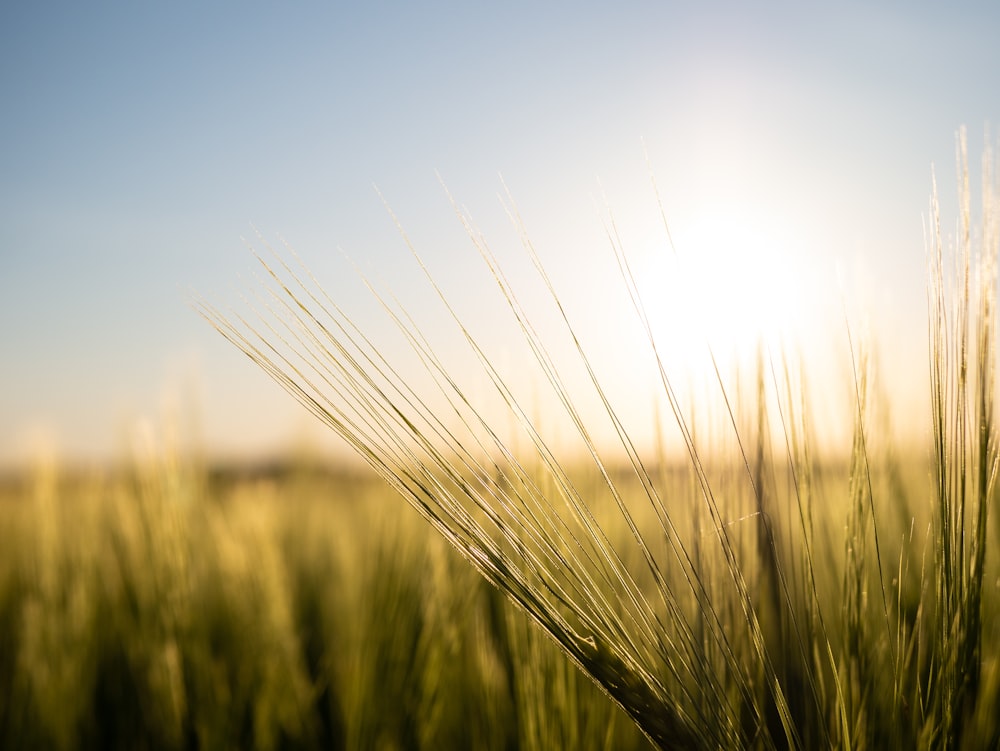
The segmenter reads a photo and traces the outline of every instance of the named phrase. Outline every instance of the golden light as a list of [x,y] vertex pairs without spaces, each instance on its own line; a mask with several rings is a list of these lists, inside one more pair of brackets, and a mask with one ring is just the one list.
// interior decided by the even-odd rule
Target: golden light
[[734,363],[755,352],[760,344],[772,348],[789,345],[797,332],[804,330],[806,320],[812,316],[807,299],[801,240],[787,222],[762,215],[758,212],[722,206],[679,223],[673,233],[675,253],[663,237],[643,250],[636,263],[637,284],[654,332],[668,361],[688,361],[688,368],[706,363],[709,346],[721,365]]

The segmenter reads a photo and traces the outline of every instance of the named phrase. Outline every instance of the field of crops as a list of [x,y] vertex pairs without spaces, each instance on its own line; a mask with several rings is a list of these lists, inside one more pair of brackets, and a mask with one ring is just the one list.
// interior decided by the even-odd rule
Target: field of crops
[[[240,473],[215,471],[165,458],[99,475],[61,476],[54,466],[5,484],[0,509],[0,744],[5,748],[605,748],[649,748],[649,741],[607,695],[377,478],[305,468]],[[760,527],[738,472],[715,471],[712,479],[731,523],[731,538],[762,618],[762,630],[783,681],[825,681],[816,687],[801,683],[789,699],[812,748],[831,741],[820,734],[836,727],[838,702],[847,704],[860,726],[844,729],[890,747],[919,737],[919,717],[931,707],[935,677],[928,646],[910,638],[925,621],[932,559],[929,466],[881,453],[871,459],[888,611],[874,574],[874,540],[869,536],[861,552],[844,543],[851,513],[848,465],[814,466],[807,479],[771,470],[765,481],[773,511],[777,569],[788,575],[779,594],[773,588]],[[675,511],[675,523],[699,559],[693,564],[717,606],[722,630],[752,665],[754,649],[740,640],[747,625],[715,549],[709,519],[698,511],[698,484],[684,467],[658,471],[656,483]],[[1000,699],[1000,574],[993,556],[984,589],[982,667],[967,722],[966,747],[989,748],[1000,729],[994,709]],[[581,471],[573,483],[589,497],[615,545],[623,548],[630,539],[599,476]],[[691,702],[711,702],[728,669],[695,598],[682,603],[686,620],[700,632],[701,658],[718,668],[720,681]],[[813,517],[811,583],[800,559],[793,482],[807,483]],[[623,470],[613,478],[629,499],[644,497],[641,486]],[[851,603],[849,571],[867,556],[858,602]],[[802,654],[796,646],[822,640],[838,652]],[[899,717],[898,700],[928,702]],[[760,666],[755,690],[769,696]],[[842,672],[837,681],[826,669],[830,657]],[[818,691],[825,707],[812,706],[810,692]]]
[[[608,388],[516,215],[510,212],[558,326],[543,336],[471,219],[461,217],[525,346],[517,368],[533,372],[551,409],[536,417],[424,267],[425,278],[508,424],[506,432],[433,342],[436,338],[390,296],[371,290],[413,356],[406,367],[394,363],[291,254],[264,257],[258,317],[223,314],[203,300],[196,304],[211,324],[356,451],[366,473],[333,472],[310,464],[223,471],[169,453],[137,459],[101,473],[74,473],[46,463],[3,484],[0,513],[0,744],[5,748],[133,748],[566,749],[691,748],[1000,749],[1000,517],[995,513],[1000,456],[997,386],[1000,187],[985,182],[981,227],[973,231],[966,170],[956,240],[944,240],[935,201],[928,257],[928,405],[904,405],[926,415],[927,439],[903,443],[891,432],[869,345],[850,338],[846,445],[831,448],[793,354],[759,350],[753,377],[726,381],[711,350],[713,409],[696,418],[682,401],[623,247],[611,231],[612,249],[665,410],[654,410],[655,447],[635,441]],[[561,450],[544,424],[558,414],[576,446]]]
[[450,549],[379,480],[302,471],[234,477],[164,462],[102,476],[60,477],[52,467],[4,487],[0,508],[0,743],[4,749],[139,748],[485,748],[646,748],[646,741],[625,715]]

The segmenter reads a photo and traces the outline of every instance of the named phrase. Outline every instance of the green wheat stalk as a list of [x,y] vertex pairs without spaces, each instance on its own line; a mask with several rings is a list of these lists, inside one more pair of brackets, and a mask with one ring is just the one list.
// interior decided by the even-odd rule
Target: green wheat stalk
[[[712,354],[724,415],[736,441],[744,490],[748,490],[756,532],[749,537],[733,524],[736,501],[721,497],[668,372],[612,216],[606,224],[607,238],[637,321],[652,353],[663,394],[686,450],[690,482],[685,496],[645,463],[603,384],[509,195],[504,206],[578,360],[626,458],[628,486],[607,462],[573,392],[488,243],[452,200],[455,213],[487,268],[558,408],[566,415],[600,484],[587,488],[559,459],[473,332],[463,323],[397,221],[392,217],[432,291],[529,445],[516,454],[456,379],[417,322],[392,298],[361,277],[417,358],[435,393],[419,391],[313,277],[290,249],[258,257],[263,273],[252,316],[222,313],[202,300],[196,306],[212,325],[344,440],[488,580],[522,610],[662,748],[865,748],[886,744],[957,748],[978,696],[987,521],[999,463],[995,411],[996,264],[1000,219],[989,169],[984,179],[983,253],[975,257],[969,224],[968,179],[963,184],[962,237],[954,271],[946,264],[935,190],[929,288],[935,506],[932,602],[921,600],[914,620],[886,592],[874,485],[866,436],[868,369],[864,359],[854,366],[856,417],[847,488],[849,506],[844,567],[839,584],[841,610],[822,599],[817,573],[818,540],[813,517],[816,472],[801,395],[793,394],[789,365],[758,362],[756,443],[748,439]],[[782,520],[769,489],[782,449],[794,507]],[[770,417],[763,406],[771,383],[785,446],[772,449],[765,441]],[[692,534],[670,492],[696,499],[695,525],[707,524],[709,535]],[[865,586],[876,576],[882,596],[870,620]],[[865,553],[869,537],[874,542],[874,564]],[[920,730],[907,730],[905,718],[916,718]],[[776,533],[777,520],[790,524],[784,535]],[[669,248],[674,248],[657,194]],[[892,687],[888,698],[875,695],[885,685]],[[965,159],[964,133],[960,140],[960,165]]]

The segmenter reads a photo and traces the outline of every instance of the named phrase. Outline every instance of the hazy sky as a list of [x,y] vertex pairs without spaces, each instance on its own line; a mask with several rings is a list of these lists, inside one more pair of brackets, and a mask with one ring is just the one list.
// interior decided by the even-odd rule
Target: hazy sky
[[665,246],[643,149],[647,152],[679,251],[703,260],[690,266],[714,278],[684,303],[692,314],[686,328],[720,332],[721,348],[777,320],[805,327],[811,344],[844,349],[838,330],[817,323],[837,310],[839,286],[868,309],[893,355],[894,389],[917,389],[925,382],[923,224],[934,163],[946,209],[954,205],[954,132],[967,124],[972,157],[981,154],[984,125],[1000,126],[1000,5],[984,3],[506,3],[4,3],[0,15],[0,464],[19,460],[50,443],[65,457],[101,458],[122,450],[138,424],[179,424],[212,451],[276,451],[295,441],[309,421],[289,399],[207,326],[187,305],[192,290],[225,305],[237,298],[254,266],[241,237],[285,238],[362,323],[371,311],[339,248],[404,296],[412,291],[413,265],[373,185],[377,186],[444,284],[470,312],[489,289],[437,176],[499,246],[516,245],[497,195],[508,184],[535,242],[598,344],[613,330],[616,313],[603,307],[609,251],[601,220],[609,206],[642,274],[652,275]]

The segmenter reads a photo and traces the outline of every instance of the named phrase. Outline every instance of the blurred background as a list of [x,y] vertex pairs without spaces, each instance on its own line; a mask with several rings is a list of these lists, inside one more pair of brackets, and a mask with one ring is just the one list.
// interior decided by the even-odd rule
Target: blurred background
[[[636,334],[606,231],[610,211],[683,390],[698,392],[707,340],[727,370],[758,343],[787,346],[818,363],[814,392],[844,390],[850,362],[845,313],[855,335],[871,330],[884,380],[919,430],[930,424],[920,400],[926,389],[925,228],[933,165],[940,185],[946,234],[955,225],[955,131],[967,125],[974,181],[987,123],[999,124],[1000,10],[990,3],[845,3],[791,7],[784,3],[512,3],[421,3],[3,4],[0,18],[0,465],[12,468],[44,452],[68,463],[101,463],[119,455],[138,440],[224,459],[261,459],[309,445],[324,454],[342,451],[298,406],[205,323],[189,305],[196,296],[238,311],[258,272],[246,245],[289,244],[363,329],[395,340],[351,263],[392,291],[434,333],[448,326],[385,206],[391,209],[465,321],[487,340],[508,375],[520,372],[509,321],[448,197],[467,209],[530,302],[539,290],[499,197],[509,189],[532,240],[589,347],[640,421],[652,419],[655,390],[623,354]],[[681,263],[674,265],[650,175],[651,171]]]

